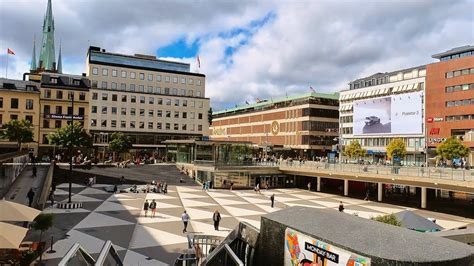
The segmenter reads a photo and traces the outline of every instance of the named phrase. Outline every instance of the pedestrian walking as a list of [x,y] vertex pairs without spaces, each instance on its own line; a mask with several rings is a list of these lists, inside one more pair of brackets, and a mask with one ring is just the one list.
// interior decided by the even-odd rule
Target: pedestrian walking
[[275,194],[272,194],[270,198],[271,202],[271,206],[273,209],[274,205]]
[[365,198],[364,199],[365,201],[369,201],[369,189],[367,189]]
[[340,201],[339,208],[339,212],[343,212],[344,210],[344,206],[342,202],[343,201]]
[[221,218],[221,216],[218,210],[215,210],[214,214],[213,215],[214,227],[217,232],[219,229],[219,225]]
[[152,214],[151,212],[151,217],[155,217],[155,215],[157,204],[155,200],[156,199],[153,199],[149,206],[149,209],[150,207]]
[[168,186],[166,182],[164,184],[164,189],[163,190],[164,194],[167,194],[167,188]]
[[37,175],[37,167],[35,166],[34,165],[32,169],[33,177],[36,177]]
[[184,227],[183,229],[183,233],[186,233],[187,231],[187,226],[190,219],[190,217],[187,213],[185,209],[181,217],[181,218],[183,222]]
[[201,248],[198,243],[195,243],[194,246],[196,257],[197,262],[196,260],[197,265],[199,265],[199,263],[202,257],[203,257],[203,253],[201,249]]
[[29,200],[28,206],[31,207],[32,207],[33,200],[35,195],[35,191],[34,193],[33,188],[30,188],[29,192],[27,194],[28,202]]
[[149,204],[148,200],[145,200],[144,207],[143,206],[145,217],[147,217],[147,215],[149,207],[150,204]]
[[308,187],[308,191],[312,190],[311,189],[311,182],[308,182],[307,187]]
[[206,189],[206,182],[203,182],[202,185],[202,191],[205,191]]
[[55,199],[54,190],[51,190],[49,195],[48,197],[50,201],[51,205],[50,204],[51,208],[54,204]]
[[118,188],[116,184],[115,184],[113,189],[113,193],[116,194],[118,190]]

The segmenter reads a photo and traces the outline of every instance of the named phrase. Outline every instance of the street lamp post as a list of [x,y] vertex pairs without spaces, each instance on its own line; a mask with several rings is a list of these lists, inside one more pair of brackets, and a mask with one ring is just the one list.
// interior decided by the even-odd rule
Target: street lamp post
[[74,91],[71,95],[70,93],[71,99],[71,109],[72,107],[71,114],[71,138],[69,143],[70,147],[69,146],[70,152],[70,159],[69,178],[69,190],[68,203],[71,203],[72,186],[73,160],[73,147],[72,143],[73,139],[72,138],[74,134]]

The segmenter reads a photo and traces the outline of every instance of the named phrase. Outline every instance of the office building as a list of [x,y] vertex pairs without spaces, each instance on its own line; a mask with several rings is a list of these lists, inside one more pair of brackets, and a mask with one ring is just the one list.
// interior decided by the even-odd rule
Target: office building
[[427,65],[427,73],[426,82],[427,86],[426,95],[426,104],[428,144],[430,154],[435,154],[435,148],[447,138],[454,136],[458,137],[463,140],[464,144],[469,147],[471,152],[469,157],[470,165],[474,164],[474,54],[474,46],[468,45],[433,55],[432,57],[440,61]]
[[339,93],[330,94],[310,92],[305,94],[273,100],[263,101],[258,103],[245,105],[213,113],[212,125],[209,136],[213,140],[250,142],[264,151],[296,157],[300,156],[310,158],[314,156],[326,156],[337,142],[338,117],[339,117],[338,104]]
[[374,162],[388,159],[386,155],[386,146],[395,138],[400,138],[404,140],[407,148],[406,164],[411,164],[415,163],[419,165],[425,161],[425,152],[424,97],[426,69],[424,65],[387,73],[377,73],[371,76],[358,79],[350,82],[349,89],[340,93],[340,139],[343,146],[349,144],[353,141],[358,141]]
[[[33,133],[33,142],[29,143],[25,143],[21,146],[24,148],[27,147],[35,150],[38,142],[40,124],[38,115],[40,108],[40,93],[38,84],[33,82],[0,78],[0,129],[3,124],[7,123],[12,120],[26,120],[30,121],[33,127],[32,129]],[[0,153],[12,152],[18,150],[17,143],[11,142],[7,140],[0,139]]]
[[134,56],[107,52],[99,47],[89,47],[87,59],[87,74],[91,81],[90,114],[90,122],[89,129],[94,138],[94,146],[103,147],[108,145],[110,134],[114,132],[123,132],[130,136],[136,150],[155,152],[165,155],[165,146],[162,142],[166,140],[177,139],[201,138],[207,134],[209,126],[208,120],[209,98],[205,98],[205,74],[190,72],[190,64],[170,61],[160,60],[154,56],[134,54]]

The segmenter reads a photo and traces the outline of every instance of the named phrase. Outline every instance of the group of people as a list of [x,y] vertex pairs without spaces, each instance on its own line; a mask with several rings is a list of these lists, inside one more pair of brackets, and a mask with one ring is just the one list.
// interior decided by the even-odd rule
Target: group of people
[[209,191],[210,188],[211,190],[212,186],[212,182],[210,181],[206,181],[204,182],[203,182],[202,186],[202,190],[205,191]]

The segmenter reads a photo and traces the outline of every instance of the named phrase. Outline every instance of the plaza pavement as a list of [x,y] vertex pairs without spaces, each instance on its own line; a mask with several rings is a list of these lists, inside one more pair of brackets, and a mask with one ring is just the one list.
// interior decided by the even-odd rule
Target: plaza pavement
[[[306,206],[316,208],[329,208],[337,211],[340,200],[345,204],[345,213],[354,214],[365,218],[402,211],[408,208],[392,205],[297,189],[273,189],[257,194],[252,190],[212,190],[205,192],[196,186],[169,186],[167,195],[151,193],[131,193],[111,194],[103,190],[104,185],[95,185],[91,188],[73,184],[74,199],[84,203],[83,209],[67,210],[52,208],[45,209],[44,213],[54,213],[56,221],[67,221],[68,226],[62,229],[66,233],[66,237],[56,242],[53,247],[57,252],[52,254],[44,253],[43,258],[47,265],[56,265],[73,244],[77,242],[96,258],[106,239],[112,241],[125,265],[171,265],[181,252],[187,248],[187,237],[182,232],[181,214],[185,208],[191,218],[187,233],[196,234],[215,235],[224,237],[241,221],[245,221],[257,227],[260,227],[260,217],[264,214],[292,206]],[[436,218],[438,224],[447,229],[474,223],[472,219],[410,208],[415,212],[425,217]],[[158,201],[156,218],[143,217],[142,207],[145,199]],[[219,231],[213,230],[212,215],[216,209],[220,211],[222,218]],[[57,185],[56,196],[65,198],[67,194],[67,184]],[[275,193],[276,208],[271,208],[269,197]]]

